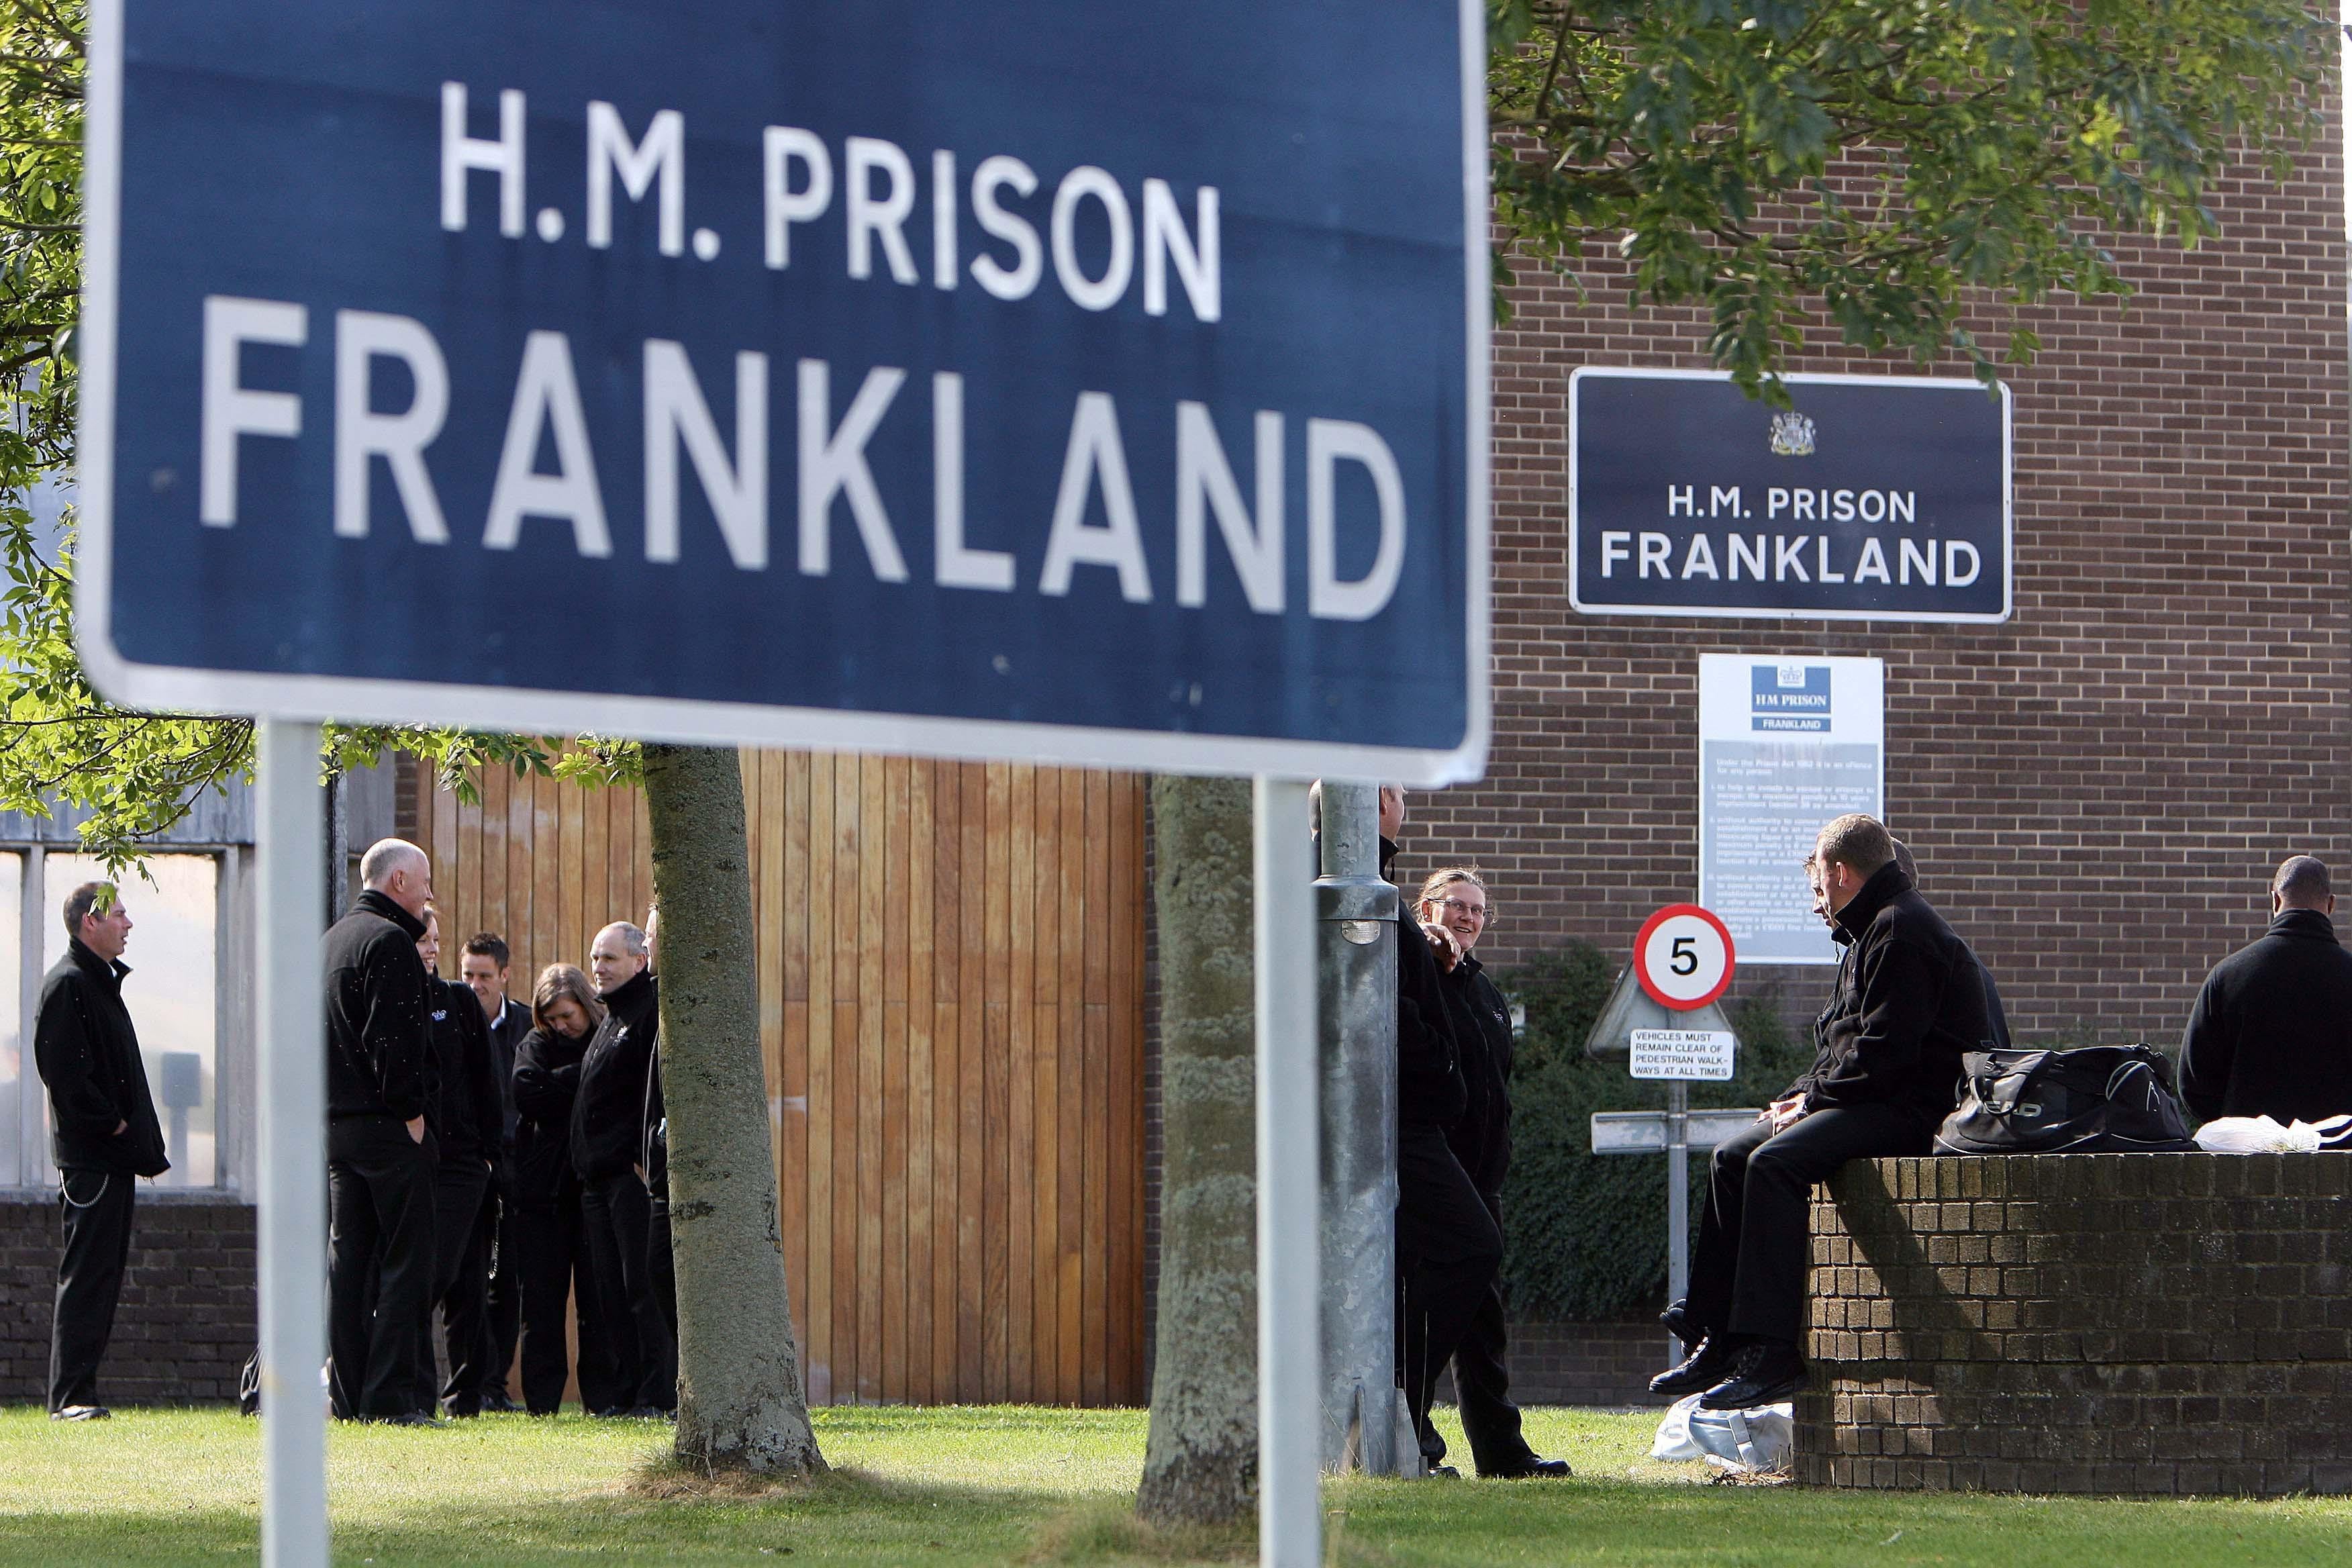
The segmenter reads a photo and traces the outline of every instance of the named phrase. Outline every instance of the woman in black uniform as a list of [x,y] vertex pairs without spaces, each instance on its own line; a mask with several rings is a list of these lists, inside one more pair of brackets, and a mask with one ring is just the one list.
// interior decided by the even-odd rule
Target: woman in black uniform
[[567,1380],[566,1304],[577,1300],[580,1393],[584,1410],[603,1415],[626,1406],[615,1365],[598,1321],[588,1245],[581,1224],[581,1186],[572,1168],[569,1142],[582,1058],[604,1012],[586,974],[574,965],[554,963],[541,973],[532,998],[534,1029],[517,1046],[512,1096],[518,1115],[513,1177],[519,1208],[514,1231],[521,1284],[520,1376],[526,1407],[532,1415],[552,1415],[561,1405]]

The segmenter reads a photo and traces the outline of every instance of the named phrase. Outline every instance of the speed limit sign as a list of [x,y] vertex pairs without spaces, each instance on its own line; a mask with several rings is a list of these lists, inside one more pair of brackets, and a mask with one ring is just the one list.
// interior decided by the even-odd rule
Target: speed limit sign
[[1641,929],[1634,944],[1634,968],[1639,984],[1651,998],[1669,1009],[1686,1011],[1699,1009],[1717,1000],[1727,987],[1733,974],[1735,958],[1732,936],[1721,920],[1703,907],[1688,903],[1670,905],[1654,912]]

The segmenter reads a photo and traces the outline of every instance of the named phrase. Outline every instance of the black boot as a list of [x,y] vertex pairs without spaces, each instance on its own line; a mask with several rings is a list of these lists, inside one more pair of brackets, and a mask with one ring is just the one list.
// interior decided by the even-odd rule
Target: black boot
[[1672,1334],[1682,1342],[1686,1352],[1695,1351],[1706,1335],[1706,1330],[1698,1325],[1689,1317],[1687,1300],[1673,1302],[1659,1316],[1659,1321]]
[[1794,1344],[1786,1341],[1756,1339],[1747,1342],[1736,1354],[1729,1376],[1707,1390],[1700,1401],[1701,1408],[1711,1410],[1742,1410],[1772,1404],[1790,1398],[1802,1385],[1807,1369]]
[[1690,1355],[1679,1364],[1654,1378],[1648,1385],[1653,1394],[1677,1398],[1715,1386],[1732,1372],[1737,1352],[1720,1334],[1702,1336]]

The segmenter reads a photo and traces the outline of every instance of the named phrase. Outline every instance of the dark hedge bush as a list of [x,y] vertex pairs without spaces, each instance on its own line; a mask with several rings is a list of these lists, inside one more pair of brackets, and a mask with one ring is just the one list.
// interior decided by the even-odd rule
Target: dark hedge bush
[[[1531,1318],[1600,1321],[1658,1309],[1666,1277],[1665,1154],[1591,1154],[1589,1117],[1595,1111],[1663,1109],[1668,1086],[1630,1079],[1623,1062],[1594,1062],[1584,1055],[1584,1041],[1612,988],[1618,966],[1596,946],[1577,942],[1496,979],[1527,1013],[1514,1079],[1513,1164],[1505,1190],[1506,1284],[1514,1313]],[[1734,1079],[1690,1085],[1694,1107],[1763,1106],[1811,1062],[1811,1046],[1782,1022],[1776,991],[1768,987],[1725,1008],[1740,1040]],[[1706,1157],[1694,1154],[1691,1220],[1695,1237]]]

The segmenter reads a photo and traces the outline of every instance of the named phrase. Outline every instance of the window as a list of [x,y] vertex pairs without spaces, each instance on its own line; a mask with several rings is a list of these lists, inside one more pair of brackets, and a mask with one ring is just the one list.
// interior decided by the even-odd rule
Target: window
[[[218,1098],[216,1034],[216,941],[219,871],[215,857],[198,854],[158,854],[146,860],[146,880],[131,872],[119,884],[133,926],[122,961],[131,967],[122,992],[140,1040],[143,1062],[172,1165],[160,1185],[209,1188],[217,1183]],[[78,884],[106,876],[102,864],[89,857],[54,853],[44,856],[41,912],[46,957],[50,963],[62,955],[68,941],[61,914],[66,898]],[[19,1163],[40,1167],[24,1179],[49,1180],[45,1147]],[[34,1094],[38,1094],[37,1078],[27,1074]],[[46,1096],[40,1096],[43,1122],[47,1115]]]

